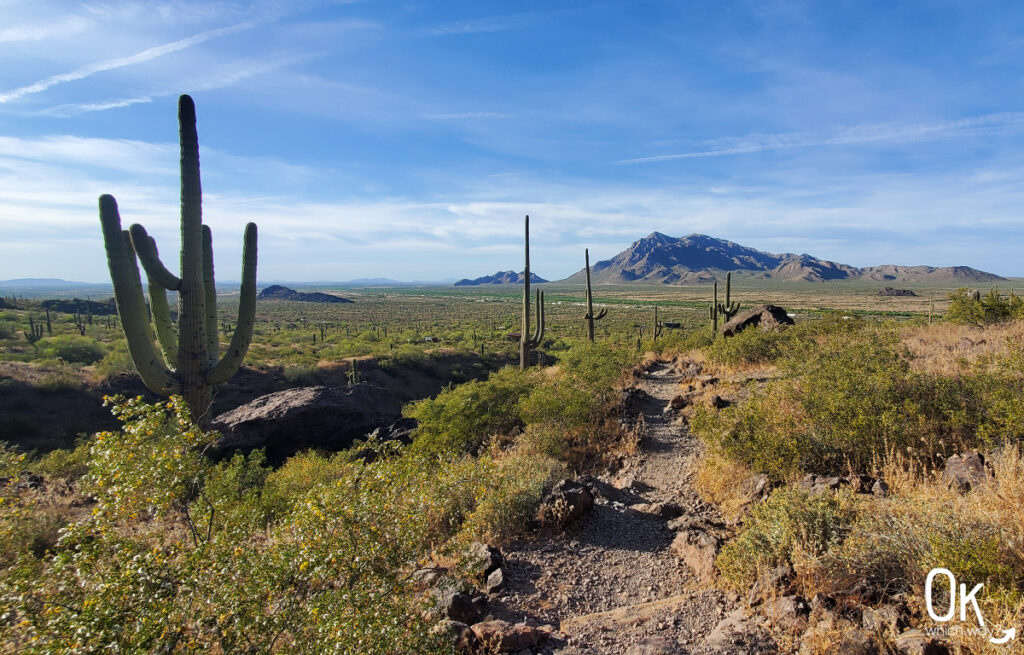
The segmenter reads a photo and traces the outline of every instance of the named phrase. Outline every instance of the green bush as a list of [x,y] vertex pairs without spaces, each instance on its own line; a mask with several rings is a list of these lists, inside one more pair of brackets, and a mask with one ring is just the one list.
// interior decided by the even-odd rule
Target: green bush
[[824,493],[813,495],[803,490],[789,488],[779,490],[772,494],[767,501],[756,506],[747,519],[740,534],[724,546],[715,563],[732,588],[747,590],[762,571],[783,565],[793,565],[795,555],[813,558],[819,557],[843,541],[857,517],[856,497],[851,494]]
[[73,362],[87,365],[96,363],[103,359],[107,352],[106,346],[92,337],[85,337],[78,335],[61,335],[42,339],[37,345],[44,356],[58,359],[67,362]]
[[534,372],[522,372],[510,366],[492,374],[486,381],[473,381],[447,388],[435,397],[417,401],[405,409],[404,414],[420,422],[414,436],[413,451],[441,457],[457,454],[477,451],[488,438],[497,434],[507,434],[523,426],[519,410],[520,400],[526,396],[536,383]]
[[746,364],[756,364],[773,362],[784,354],[784,348],[788,338],[788,331],[768,331],[750,328],[746,329],[731,337],[720,337],[705,349],[708,360],[714,363],[735,366]]
[[950,306],[945,317],[953,323],[980,326],[1015,319],[1024,319],[1024,300],[1012,293],[1004,299],[996,289],[992,289],[984,296],[974,299],[972,293],[966,288],[961,288],[949,295]]

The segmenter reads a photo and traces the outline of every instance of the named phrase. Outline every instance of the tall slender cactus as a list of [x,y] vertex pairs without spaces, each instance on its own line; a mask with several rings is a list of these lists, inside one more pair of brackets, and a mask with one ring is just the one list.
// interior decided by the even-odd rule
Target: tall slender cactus
[[718,330],[718,312],[719,308],[718,297],[718,284],[716,280],[713,286],[714,290],[713,295],[713,302],[709,310],[709,316],[712,321],[712,339],[717,338]]
[[528,214],[525,218],[525,258],[522,327],[520,338],[520,367],[523,371],[530,366],[530,352],[541,344],[545,327],[544,292],[539,290],[536,295],[537,319],[536,331],[530,336],[530,281],[531,277],[530,270],[529,247],[529,218]]
[[716,303],[718,308],[718,313],[724,316],[724,321],[727,322],[733,318],[738,313],[740,306],[739,302],[731,302],[731,272],[727,274],[725,295],[725,299],[724,303]]
[[601,309],[599,313],[595,315],[593,308],[592,290],[591,281],[589,259],[589,250],[585,249],[586,290],[586,302],[587,310],[584,318],[587,322],[588,334],[588,338],[592,343],[595,339],[594,334],[594,321],[603,319],[607,314],[607,309]]
[[[202,222],[198,137],[194,102],[188,95],[179,97],[181,193],[181,277],[172,274],[160,260],[155,241],[140,224],[135,224],[123,232],[116,200],[109,194],[99,198],[100,219],[117,308],[133,362],[147,387],[160,395],[182,394],[195,422],[208,424],[213,386],[228,380],[240,367],[251,341],[256,303],[257,229],[254,223],[247,224],[244,233],[241,284],[237,325],[224,356],[220,358],[211,231]],[[176,332],[171,320],[166,291],[178,292],[178,324]],[[153,326],[142,289],[138,261],[146,272]]]
[[657,339],[661,336],[663,332],[663,328],[659,320],[658,315],[658,307],[656,304],[654,307],[654,324],[652,330],[652,341],[656,344]]

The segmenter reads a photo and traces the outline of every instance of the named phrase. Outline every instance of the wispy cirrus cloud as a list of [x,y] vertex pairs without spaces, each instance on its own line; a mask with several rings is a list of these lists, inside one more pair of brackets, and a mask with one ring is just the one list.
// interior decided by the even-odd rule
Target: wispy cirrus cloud
[[144,50],[133,55],[111,59],[86,65],[70,71],[45,78],[34,83],[5,92],[0,92],[0,104],[44,91],[54,86],[83,79],[98,73],[146,62],[168,54],[182,50],[222,36],[233,34],[251,29],[257,25],[257,21],[246,21],[233,25],[204,31],[189,37]]
[[16,25],[0,29],[0,43],[27,42],[44,40],[64,37],[80,33],[86,30],[92,25],[92,21],[82,16],[71,15],[54,22],[36,24]]
[[883,123],[845,127],[830,134],[802,132],[771,134],[755,134],[733,139],[723,139],[712,142],[710,149],[619,160],[618,164],[635,164],[698,158],[748,154],[769,151],[828,146],[907,143],[956,138],[1019,130],[1024,128],[1024,112],[1004,112],[931,123]]
[[252,77],[312,59],[316,55],[304,54],[261,60],[246,59],[239,61],[214,75],[196,80],[192,79],[171,89],[164,89],[140,95],[116,98],[95,102],[64,104],[34,112],[38,115],[61,117],[65,118],[84,113],[102,111],[140,104],[150,103],[159,98],[180,94],[180,88],[187,86],[192,93],[223,88]]

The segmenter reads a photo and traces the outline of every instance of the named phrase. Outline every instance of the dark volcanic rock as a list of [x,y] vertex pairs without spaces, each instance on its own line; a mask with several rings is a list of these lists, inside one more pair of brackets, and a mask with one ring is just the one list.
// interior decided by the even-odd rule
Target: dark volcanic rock
[[883,289],[879,291],[879,295],[883,296],[892,297],[906,296],[911,297],[916,297],[917,295],[914,291],[906,289],[897,289],[886,285]]
[[747,327],[756,326],[764,330],[778,329],[781,325],[790,325],[794,323],[783,308],[772,305],[761,305],[745,311],[737,315],[722,328],[722,333],[726,336],[733,336]]
[[301,302],[336,303],[351,303],[355,301],[335,295],[319,292],[299,292],[289,288],[278,285],[272,285],[262,290],[258,296],[258,300],[283,300]]
[[576,481],[565,479],[556,484],[552,490],[542,501],[537,513],[537,518],[541,525],[555,531],[560,531],[583,516],[593,508],[595,499],[592,490],[586,485]]
[[943,473],[943,481],[951,488],[961,493],[965,493],[985,480],[988,473],[984,455],[976,451],[970,451],[949,457],[946,461]]
[[291,389],[262,396],[245,405],[214,418],[212,427],[224,435],[214,443],[215,452],[224,453],[238,449],[247,450],[265,448],[270,461],[279,461],[303,449],[316,448],[339,450],[350,446],[352,442],[379,427],[391,425],[401,417],[401,404],[385,389],[365,384],[359,384],[343,388],[317,386]]

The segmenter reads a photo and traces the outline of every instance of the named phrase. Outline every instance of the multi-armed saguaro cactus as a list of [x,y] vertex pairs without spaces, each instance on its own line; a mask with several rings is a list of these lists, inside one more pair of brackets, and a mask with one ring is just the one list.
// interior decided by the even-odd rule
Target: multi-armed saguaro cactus
[[520,338],[520,367],[523,371],[530,366],[530,352],[541,344],[545,327],[544,292],[539,290],[536,295],[537,321],[536,329],[532,336],[530,332],[530,278],[531,280],[529,253],[529,215],[525,219],[525,258],[522,327]]
[[603,319],[607,314],[607,309],[601,309],[599,313],[595,314],[593,309],[593,305],[591,281],[589,261],[589,250],[585,248],[586,291],[586,302],[587,310],[584,318],[587,322],[588,330],[588,338],[592,343],[594,340],[594,321]]
[[34,344],[43,338],[43,325],[35,323],[33,318],[30,314],[29,319],[29,331],[23,331],[27,341],[31,344]]
[[[211,231],[202,221],[200,172],[195,107],[192,98],[184,94],[179,100],[181,191],[181,277],[173,275],[159,259],[155,241],[140,224],[122,232],[116,200],[108,194],[99,198],[100,217],[117,308],[133,362],[147,387],[162,395],[181,394],[191,410],[193,420],[201,424],[208,422],[213,386],[228,380],[240,367],[251,341],[256,303],[257,228],[250,222],[244,232],[242,276],[237,324],[225,355],[220,358]],[[153,324],[163,358],[159,353],[153,339],[136,256],[146,270]],[[176,334],[172,323],[166,294],[168,290],[178,292],[178,325]]]
[[738,313],[740,306],[739,302],[731,302],[731,272],[727,274],[725,295],[725,299],[724,303],[717,303],[717,296],[716,303],[718,309],[718,313],[724,316],[725,323],[729,321]]

